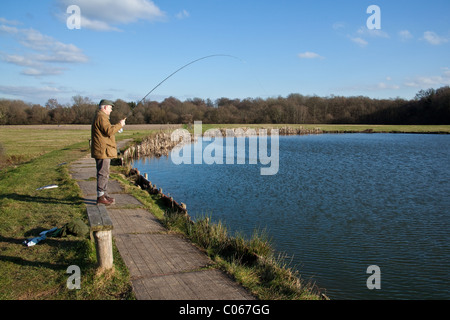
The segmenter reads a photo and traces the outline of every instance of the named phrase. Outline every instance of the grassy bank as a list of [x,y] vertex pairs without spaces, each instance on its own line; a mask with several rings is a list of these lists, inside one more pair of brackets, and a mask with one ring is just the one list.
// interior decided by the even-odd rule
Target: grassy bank
[[169,231],[181,234],[206,253],[214,263],[213,267],[221,269],[231,275],[236,281],[244,286],[255,296],[262,300],[316,300],[325,298],[314,285],[303,280],[298,272],[288,263],[288,259],[272,249],[272,244],[264,232],[256,231],[249,239],[238,233],[231,235],[223,223],[212,223],[210,217],[206,216],[192,218],[174,211],[167,207],[161,200],[161,194],[150,194],[135,185],[135,176],[127,176],[128,169],[124,168],[115,168],[116,173],[111,176],[121,182],[125,190],[139,200],[148,210],[154,214]]
[[230,235],[222,222],[212,223],[210,217],[198,217],[194,223],[182,216],[165,212],[164,223],[168,228],[180,232],[185,235],[194,243],[206,251],[211,259],[216,262],[217,266],[231,275],[241,284],[261,300],[318,300],[324,297],[314,285],[302,279],[300,273],[290,266],[287,257],[275,252],[270,241],[264,231],[255,230],[251,237],[247,238],[238,233]]

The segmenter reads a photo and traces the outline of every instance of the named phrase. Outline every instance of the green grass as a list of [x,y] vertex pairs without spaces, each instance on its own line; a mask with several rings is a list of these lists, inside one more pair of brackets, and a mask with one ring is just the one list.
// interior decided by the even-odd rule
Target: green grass
[[[0,129],[0,145],[1,143],[0,155],[3,159],[3,167],[7,165],[15,165],[26,162],[54,150],[63,148],[70,145],[83,141],[85,141],[87,147],[90,136],[90,131],[72,130],[58,130],[54,129],[40,130],[36,130],[20,127],[10,127],[2,126]],[[3,168],[0,162],[0,169]]]
[[[64,126],[48,125],[41,126],[0,126],[0,169],[11,166],[20,165],[54,150],[63,149],[74,144],[83,142],[86,149],[89,145],[89,140],[91,136],[90,126],[85,126],[69,125]],[[131,138],[138,141],[150,133],[149,131],[139,130],[124,130],[123,133],[116,136],[117,141]]]
[[[2,144],[8,148],[8,156],[21,161],[3,166],[0,176],[0,300],[43,299],[79,299],[83,300],[108,299],[133,299],[128,272],[115,247],[115,265],[113,270],[100,274],[97,271],[95,247],[89,239],[72,236],[57,238],[49,238],[32,247],[28,247],[23,244],[24,240],[38,235],[42,231],[56,227],[60,227],[78,217],[87,224],[86,211],[78,185],[69,177],[68,164],[86,155],[88,151],[87,138],[90,134],[84,130],[58,131],[58,137],[51,143],[43,142],[39,147],[35,146],[37,140],[48,140],[54,137],[55,131],[25,129],[11,130],[1,127]],[[81,290],[69,290],[66,285],[69,276],[66,272],[69,265],[78,265],[81,270]],[[44,190],[35,190],[39,187],[50,184],[57,184],[59,188]]]
[[[128,272],[120,258],[116,260],[114,271],[97,275],[95,248],[89,239],[72,236],[57,238],[49,238],[32,247],[25,246],[22,242],[26,239],[38,235],[41,231],[61,226],[76,218],[80,218],[87,224],[85,208],[78,185],[70,178],[67,165],[61,165],[78,159],[86,154],[86,143],[82,142],[49,152],[21,165],[4,169],[0,174],[0,205],[1,209],[0,220],[0,271],[0,299],[16,300],[21,299],[127,299],[132,298],[131,288],[128,277]],[[81,270],[81,290],[69,290],[66,285],[69,275],[65,272],[70,265],[78,265]],[[57,184],[59,188],[44,190],[35,190],[40,187],[49,184]]]

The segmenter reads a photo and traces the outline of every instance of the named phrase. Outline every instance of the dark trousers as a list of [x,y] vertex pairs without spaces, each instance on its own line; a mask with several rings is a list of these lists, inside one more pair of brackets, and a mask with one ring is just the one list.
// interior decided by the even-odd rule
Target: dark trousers
[[95,159],[96,161],[97,177],[97,197],[101,197],[103,195],[107,193],[107,189],[109,177],[110,167],[110,159]]

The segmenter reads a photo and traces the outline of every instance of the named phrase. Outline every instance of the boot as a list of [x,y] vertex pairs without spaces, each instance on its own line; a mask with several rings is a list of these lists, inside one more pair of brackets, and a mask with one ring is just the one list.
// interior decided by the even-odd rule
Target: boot
[[108,198],[104,195],[102,196],[97,198],[97,205],[99,204],[103,204],[107,206],[112,204],[113,203],[110,199],[109,201]]
[[105,198],[109,201],[112,203],[110,204],[115,204],[115,199],[111,197],[109,197],[109,196],[105,194]]

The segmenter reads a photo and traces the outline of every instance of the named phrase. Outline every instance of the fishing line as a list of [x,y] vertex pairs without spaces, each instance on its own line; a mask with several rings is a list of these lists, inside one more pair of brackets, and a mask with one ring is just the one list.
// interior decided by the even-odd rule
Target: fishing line
[[199,58],[188,63],[178,69],[172,73],[159,83],[146,94],[137,104],[138,105],[149,95],[157,88],[167,80],[178,72],[190,65],[202,60],[214,57],[221,57],[219,56],[233,58],[242,61],[241,59],[235,56],[224,54],[213,54],[215,55],[210,55]]

